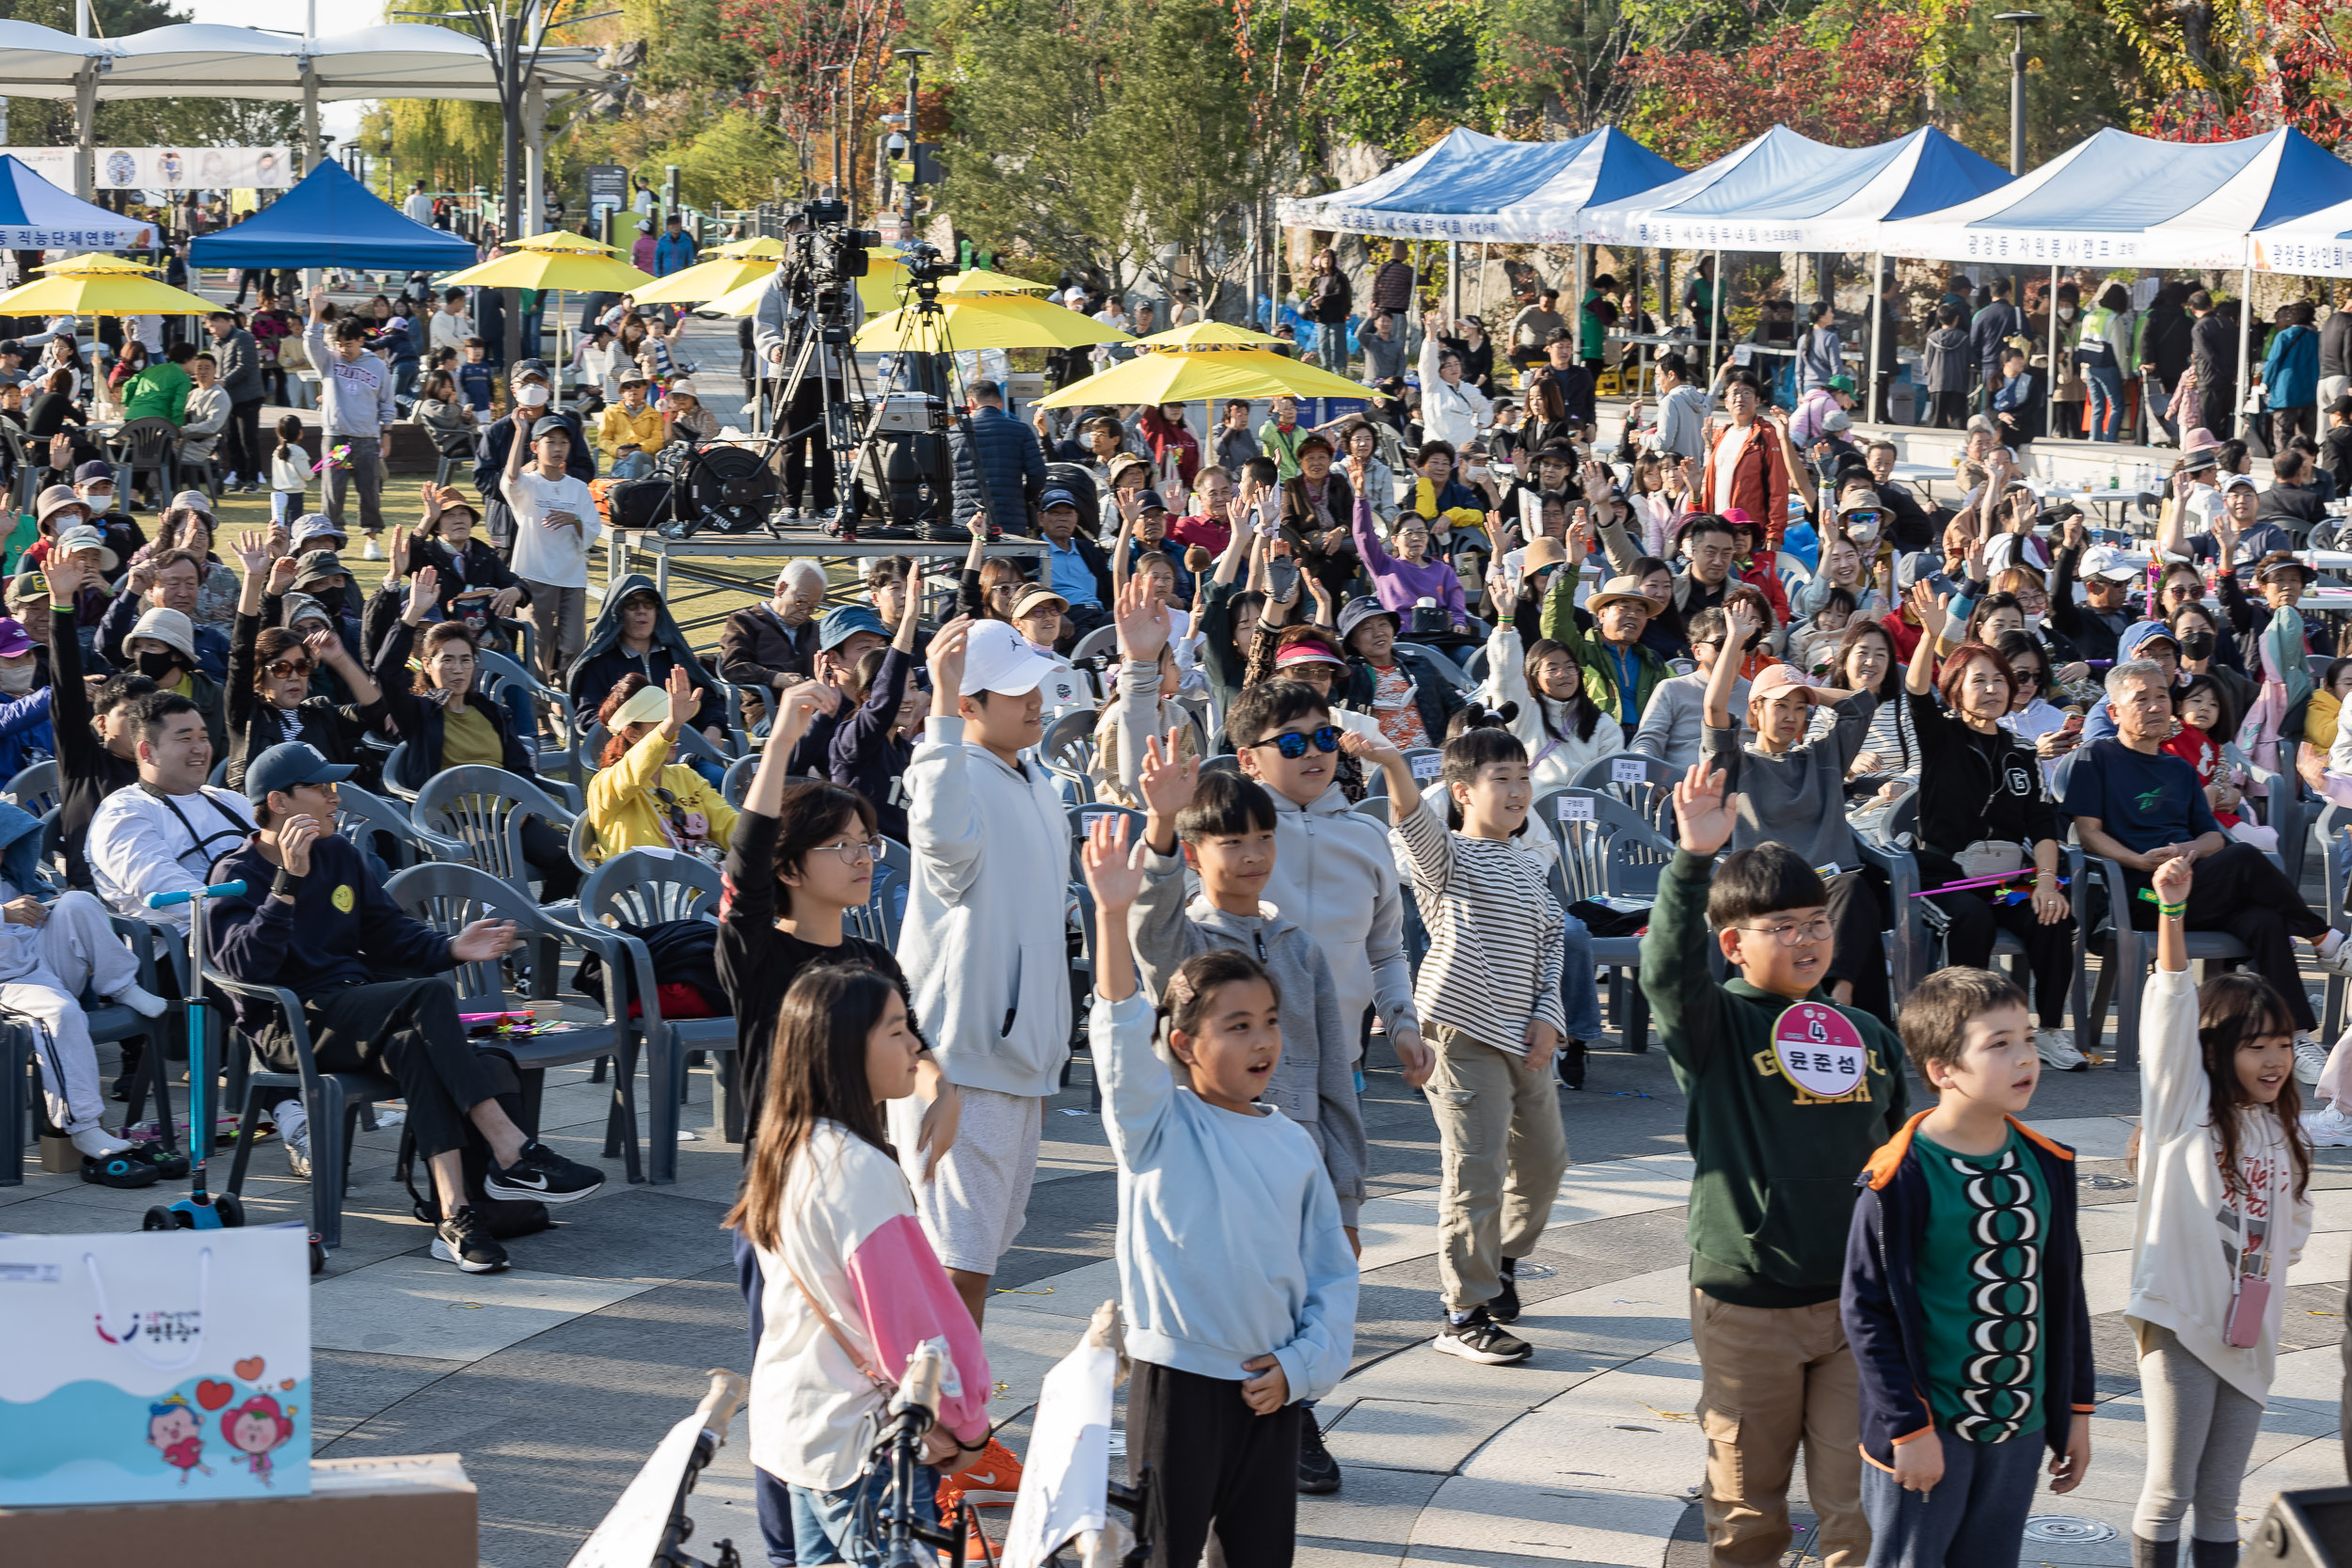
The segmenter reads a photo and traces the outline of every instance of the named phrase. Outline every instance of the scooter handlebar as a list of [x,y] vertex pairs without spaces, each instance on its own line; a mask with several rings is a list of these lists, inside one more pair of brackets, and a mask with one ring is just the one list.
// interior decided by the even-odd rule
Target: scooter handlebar
[[205,887],[199,890],[186,890],[151,895],[145,900],[146,907],[151,910],[159,910],[188,902],[199,894],[206,898],[244,895],[248,886],[242,879]]

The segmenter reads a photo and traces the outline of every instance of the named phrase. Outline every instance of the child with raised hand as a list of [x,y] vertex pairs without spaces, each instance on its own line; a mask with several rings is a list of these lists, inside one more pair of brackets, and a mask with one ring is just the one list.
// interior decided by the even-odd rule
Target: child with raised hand
[[1352,1351],[1359,1277],[1323,1157],[1305,1132],[1263,1100],[1284,1056],[1283,997],[1264,968],[1246,952],[1223,949],[1194,955],[1170,976],[1156,1013],[1138,993],[1127,927],[1149,874],[1127,842],[1125,820],[1106,816],[1090,824],[1082,864],[1098,911],[1096,992],[1090,1025],[1119,1171],[1118,1265],[1134,1374],[1126,1396],[1130,1475],[1152,1471],[1164,1513],[1154,1562],[1185,1568],[1200,1561],[1213,1533],[1226,1562],[1280,1564],[1292,1560],[1302,1402],[1329,1394],[1345,1372]]
[[855,790],[873,804],[880,832],[903,844],[908,835],[908,814],[903,779],[931,699],[914,679],[918,664],[914,647],[921,618],[910,609],[901,618],[891,644],[861,655],[853,673],[855,708],[842,720],[828,746],[828,774],[834,784]]
[[1565,959],[1563,914],[1537,863],[1511,842],[1526,827],[1532,792],[1526,749],[1505,730],[1482,726],[1446,743],[1441,772],[1446,821],[1427,810],[1410,767],[1394,745],[1353,733],[1340,737],[1343,749],[1383,770],[1391,799],[1391,841],[1401,851],[1431,943],[1420,970],[1415,1002],[1437,1059],[1426,1087],[1444,1151],[1439,1266],[1445,1323],[1434,1343],[1438,1351],[1488,1366],[1526,1361],[1534,1348],[1502,1328],[1519,1315],[1515,1267],[1540,1242],[1567,1160],[1550,1063],[1566,1032],[1560,988]]
[[2183,1524],[2192,1499],[2197,1507],[2189,1545],[2192,1568],[2228,1568],[2238,1560],[2237,1499],[2276,1368],[2287,1273],[2311,1232],[2310,1146],[2299,1124],[2291,1013],[2270,983],[2246,972],[2217,975],[2198,989],[2190,978],[2185,928],[2195,863],[2184,855],[2156,866],[2150,882],[2158,911],[2158,964],[2147,982],[2141,1022],[2142,1087],[2137,1223],[2127,1321],[2137,1337],[2148,1436],[2146,1477],[2133,1517],[2133,1560],[2137,1568],[2178,1568]]
[[919,1347],[937,1342],[947,1352],[938,1422],[924,1442],[925,1471],[915,1488],[919,1511],[930,1515],[937,1473],[967,1465],[988,1447],[991,1378],[978,1330],[930,1244],[884,1129],[882,1104],[914,1093],[921,1045],[898,982],[875,969],[826,965],[804,972],[783,997],[763,1098],[760,1140],[751,1154],[741,1193],[723,1223],[748,1240],[757,1260],[759,1328],[749,1391],[750,1454],[757,1472],[789,1485],[793,1544],[799,1562],[837,1560],[848,1544],[861,1493],[871,1485],[864,1461],[889,1394]]
[[2054,1493],[2072,1492],[2087,1473],[2096,1374],[2082,1272],[2074,1152],[2023,1124],[2042,1067],[2025,994],[2009,977],[1983,968],[1949,967],[1931,975],[1905,1001],[1899,1033],[1915,1069],[1940,1094],[1935,1106],[1915,1116],[1867,1165],[1849,1232],[1840,1317],[1860,1372],[1864,1510],[1870,1525],[1872,1568],[1933,1568],[2016,1560],[2046,1446]]
[[[1799,1445],[1806,1451],[1806,1491],[1820,1523],[1816,1546],[1827,1568],[1855,1568],[1869,1551],[1869,1527],[1861,1510],[1858,1386],[1838,1307],[1857,1172],[1904,1123],[1907,1100],[1895,1033],[1865,1011],[1836,1004],[1823,988],[1835,950],[1828,893],[1814,867],[1785,845],[1768,841],[1714,862],[1742,816],[1722,771],[1701,763],[1674,788],[1680,851],[1664,870],[1641,953],[1640,979],[1688,1107],[1685,1134],[1695,1164],[1689,1214],[1692,1336],[1702,1366],[1698,1413],[1710,1450],[1701,1497],[1708,1545],[1717,1562],[1773,1563],[1792,1538],[1786,1499]],[[1740,978],[1717,984],[1709,949],[1718,949]]]

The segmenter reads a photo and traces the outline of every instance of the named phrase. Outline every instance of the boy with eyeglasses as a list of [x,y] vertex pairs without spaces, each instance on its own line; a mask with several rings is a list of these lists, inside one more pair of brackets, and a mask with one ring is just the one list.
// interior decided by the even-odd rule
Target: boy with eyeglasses
[[[1904,1123],[1908,1103],[1897,1034],[1866,1012],[1834,1003],[1824,987],[1835,945],[1826,889],[1815,869],[1786,846],[1769,841],[1715,861],[1738,822],[1738,804],[1723,772],[1700,763],[1674,789],[1680,851],[1663,873],[1641,956],[1641,981],[1688,1107],[1685,1137],[1695,1160],[1690,1211],[1692,1336],[1702,1365],[1697,1413],[1710,1448],[1701,1501],[1713,1568],[1770,1568],[1791,1542],[1787,1497],[1799,1443],[1805,1447],[1807,1495],[1820,1523],[1816,1546],[1825,1568],[1861,1568],[1871,1544],[1860,1499],[1859,1375],[1838,1316],[1844,1256],[1859,1170]],[[1740,974],[1718,985],[1710,970],[1710,945]]]

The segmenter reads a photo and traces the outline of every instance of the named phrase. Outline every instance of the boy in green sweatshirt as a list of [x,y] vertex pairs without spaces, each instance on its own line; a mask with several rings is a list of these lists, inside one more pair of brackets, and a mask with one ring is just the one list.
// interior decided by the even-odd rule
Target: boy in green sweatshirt
[[[1867,1013],[1836,1005],[1822,987],[1834,951],[1825,888],[1815,870],[1789,848],[1770,841],[1713,862],[1733,832],[1738,804],[1721,771],[1701,763],[1675,789],[1680,851],[1662,876],[1641,957],[1641,980],[1688,1106],[1685,1138],[1695,1161],[1689,1214],[1692,1333],[1703,1371],[1697,1412],[1710,1446],[1702,1503],[1714,1568],[1771,1568],[1792,1541],[1786,1497],[1800,1442],[1805,1449],[1808,1495],[1820,1524],[1815,1547],[1825,1568],[1862,1568],[1871,1537],[1860,1502],[1859,1377],[1838,1317],[1844,1254],[1859,1171],[1907,1117],[1899,1037]],[[1740,977],[1718,986],[1709,970],[1709,947],[1717,947]]]

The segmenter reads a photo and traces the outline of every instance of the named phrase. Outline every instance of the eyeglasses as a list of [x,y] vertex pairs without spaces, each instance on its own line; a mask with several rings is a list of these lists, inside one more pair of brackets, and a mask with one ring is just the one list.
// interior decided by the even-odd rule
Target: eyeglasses
[[1327,724],[1309,732],[1287,732],[1264,738],[1256,745],[1274,747],[1283,758],[1296,760],[1306,755],[1311,743],[1316,751],[1326,753],[1334,752],[1338,748],[1342,731],[1336,726]]
[[1775,938],[1779,945],[1786,947],[1828,942],[1833,934],[1832,923],[1825,913],[1802,924],[1778,924],[1767,927],[1740,927],[1737,928],[1761,934],[1770,934]]
[[309,661],[299,661],[281,659],[268,664],[265,668],[266,673],[273,677],[284,678],[298,674],[307,676],[312,673],[314,666]]
[[882,858],[883,841],[879,838],[869,839],[845,840],[837,843],[819,846],[812,852],[825,852],[836,855],[844,864],[853,865],[862,863],[877,862]]

